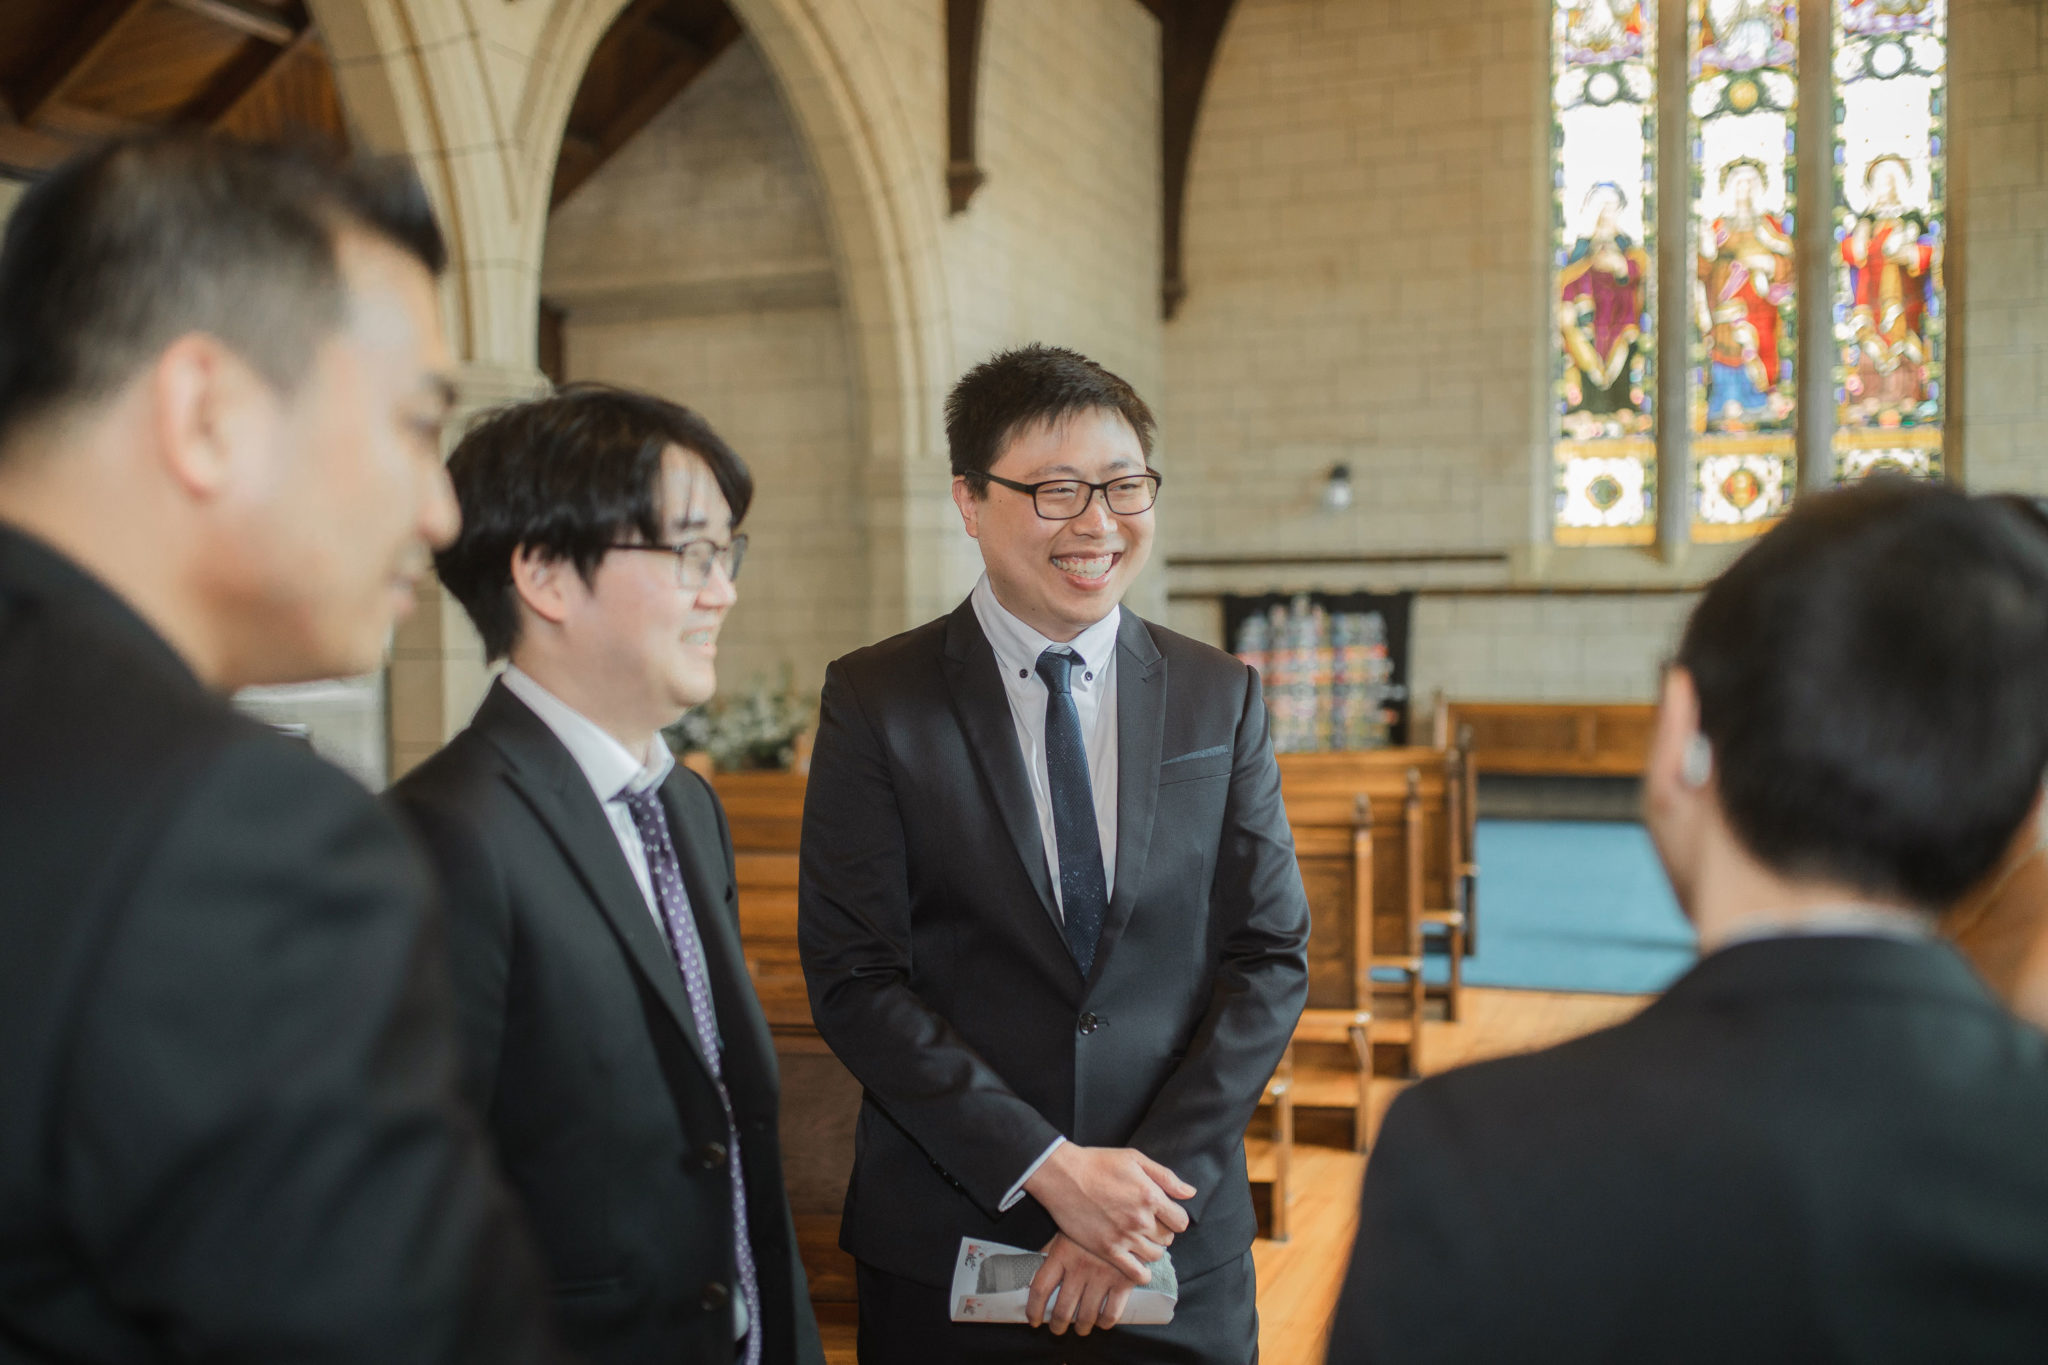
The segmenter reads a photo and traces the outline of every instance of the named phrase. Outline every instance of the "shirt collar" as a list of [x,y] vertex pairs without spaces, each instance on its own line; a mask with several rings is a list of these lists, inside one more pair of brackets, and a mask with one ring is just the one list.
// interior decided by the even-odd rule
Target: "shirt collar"
[[1078,655],[1088,670],[1100,671],[1113,657],[1120,626],[1121,606],[1115,606],[1104,618],[1085,629],[1073,641],[1057,642],[1045,637],[1005,608],[996,597],[985,572],[979,579],[971,595],[974,611],[1006,677],[1018,672],[1035,671],[1038,658],[1047,648],[1064,647]]
[[675,765],[673,755],[657,733],[647,756],[638,758],[607,731],[563,701],[517,667],[508,665],[501,678],[507,688],[540,718],[568,750],[601,802],[637,795],[663,782]]
[[1933,915],[1901,908],[1855,903],[1801,911],[1797,916],[1755,918],[1722,939],[1716,946],[1715,952],[1740,943],[1781,938],[1834,936],[1862,936],[1917,941],[1933,938],[1935,930]]

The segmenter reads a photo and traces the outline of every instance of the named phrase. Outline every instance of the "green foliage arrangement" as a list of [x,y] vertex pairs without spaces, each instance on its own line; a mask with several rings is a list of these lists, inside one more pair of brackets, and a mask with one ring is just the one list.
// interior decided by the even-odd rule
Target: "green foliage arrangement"
[[718,770],[785,769],[793,764],[797,737],[812,725],[817,704],[795,690],[792,667],[784,665],[775,686],[757,674],[738,695],[722,695],[687,713],[663,734],[669,745],[678,753],[700,750],[710,754]]

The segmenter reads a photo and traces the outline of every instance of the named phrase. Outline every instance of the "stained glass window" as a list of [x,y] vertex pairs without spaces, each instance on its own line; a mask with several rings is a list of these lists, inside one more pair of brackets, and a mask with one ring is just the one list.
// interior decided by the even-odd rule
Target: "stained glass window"
[[1557,423],[1554,433],[1555,540],[1562,544],[1647,544],[1656,534],[1656,463],[1654,399],[1655,315],[1653,256],[1656,64],[1654,5],[1638,0],[1553,0],[1553,190],[1554,296],[1557,332],[1552,366]]
[[1794,220],[1796,190],[1793,145],[1797,99],[1797,12],[1793,0],[1690,0],[1691,76],[1688,92],[1693,213],[1697,223],[1694,293],[1693,363],[1689,383],[1693,460],[1693,537],[1700,540],[1734,539],[1758,533],[1787,508],[1796,484],[1794,363],[1796,335]]
[[1946,0],[1834,0],[1835,145],[1835,242],[1833,320],[1836,345],[1834,467],[1836,480],[1853,480],[1881,470],[1937,478],[1943,471],[1942,423],[1945,411],[1944,298],[1942,283]]

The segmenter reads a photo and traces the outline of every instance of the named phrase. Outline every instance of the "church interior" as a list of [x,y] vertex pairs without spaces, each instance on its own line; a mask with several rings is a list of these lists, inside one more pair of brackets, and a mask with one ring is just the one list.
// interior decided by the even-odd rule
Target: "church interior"
[[[1805,493],[1880,472],[2048,496],[2048,9],[2036,0],[657,0],[12,0],[0,9],[0,215],[39,174],[99,136],[169,123],[408,157],[426,183],[450,242],[441,300],[470,413],[583,379],[647,389],[704,413],[754,471],[747,573],[720,645],[719,699],[672,738],[713,776],[734,833],[746,957],[780,1050],[789,1189],[830,1359],[852,1361],[853,1262],[835,1244],[860,1090],[813,1029],[794,934],[807,733],[828,661],[954,609],[982,567],[950,500],[942,400],[964,370],[1030,340],[1075,348],[1128,379],[1158,413],[1158,546],[1126,602],[1143,617],[1247,659],[1263,674],[1295,847],[1314,912],[1309,1009],[1252,1125],[1263,1359],[1282,1365],[1322,1359],[1377,1118],[1411,1077],[1564,1039],[1629,1016],[1689,962],[1689,939],[1633,818],[1660,667],[1699,591]],[[240,701],[381,789],[466,724],[491,676],[464,612],[429,579],[377,676],[253,692]]]

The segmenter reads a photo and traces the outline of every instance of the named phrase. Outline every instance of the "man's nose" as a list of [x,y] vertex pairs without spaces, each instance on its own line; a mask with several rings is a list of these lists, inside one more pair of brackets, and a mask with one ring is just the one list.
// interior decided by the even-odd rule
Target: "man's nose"
[[1109,506],[1107,488],[1090,489],[1089,501],[1074,522],[1078,528],[1100,534],[1106,534],[1115,528],[1116,518]]
[[731,607],[737,600],[736,584],[722,564],[714,561],[696,596],[695,605],[702,610],[716,610]]
[[444,548],[453,542],[460,531],[461,517],[459,504],[446,466],[436,459],[427,475],[418,525],[422,537],[435,551]]

